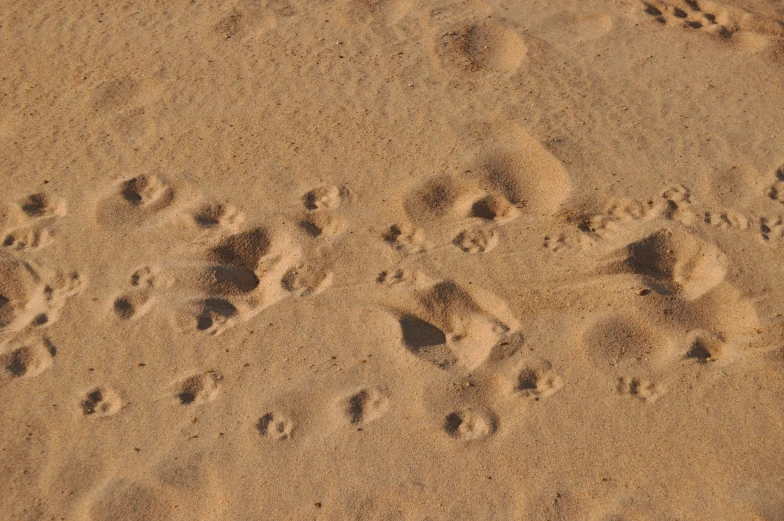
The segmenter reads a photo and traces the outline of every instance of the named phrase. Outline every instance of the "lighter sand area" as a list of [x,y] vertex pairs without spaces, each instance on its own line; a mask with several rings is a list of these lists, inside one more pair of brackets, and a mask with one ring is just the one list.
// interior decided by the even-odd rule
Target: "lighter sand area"
[[0,5],[0,517],[10,521],[272,520],[449,521],[782,521],[784,514],[784,4],[776,0],[564,0],[438,0],[265,0],[141,2],[5,2]]

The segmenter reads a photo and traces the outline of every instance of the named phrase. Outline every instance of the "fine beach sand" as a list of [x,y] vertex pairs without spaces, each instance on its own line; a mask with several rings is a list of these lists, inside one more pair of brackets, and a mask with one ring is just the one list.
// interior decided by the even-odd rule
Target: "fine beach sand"
[[4,0],[0,11],[0,519],[12,521],[248,520],[781,521],[784,517],[784,5],[780,0],[486,0],[284,0],[83,2]]

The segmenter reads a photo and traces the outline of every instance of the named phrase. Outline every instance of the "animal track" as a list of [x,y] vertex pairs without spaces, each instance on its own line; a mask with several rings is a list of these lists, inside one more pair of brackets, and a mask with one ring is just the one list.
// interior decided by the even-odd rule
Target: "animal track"
[[490,411],[469,408],[455,411],[447,415],[444,420],[443,428],[446,433],[453,438],[465,442],[482,440],[491,436],[497,431],[498,425],[498,418]]
[[16,378],[22,378],[33,377],[41,373],[52,365],[56,352],[55,346],[47,339],[30,339],[26,341],[10,341],[0,348],[0,366],[5,372],[5,377]]
[[389,399],[386,394],[377,388],[372,387],[363,389],[345,399],[343,403],[343,407],[346,417],[352,425],[362,425],[370,423],[382,417],[389,406]]
[[256,428],[261,436],[278,441],[290,439],[294,428],[293,421],[281,413],[273,412],[269,412],[262,416],[256,423]]
[[552,365],[549,361],[528,362],[518,373],[515,391],[521,395],[527,397],[532,397],[537,400],[542,398],[546,398],[554,394],[563,387],[563,379],[552,370]]
[[27,250],[36,250],[52,244],[54,240],[50,230],[47,228],[29,228],[27,229],[19,229],[12,231],[6,235],[2,242],[2,246],[18,251]]
[[649,0],[642,3],[643,11],[659,23],[665,25],[675,25],[690,29],[696,29],[720,37],[734,39],[740,35],[750,34],[760,37],[779,37],[784,36],[784,24],[779,20],[765,18],[739,8],[725,4],[710,2],[705,4],[711,6],[714,12],[709,12],[703,9],[696,0],[669,1],[661,0]]
[[175,189],[162,179],[154,175],[142,175],[119,182],[109,194],[99,201],[97,212],[97,218],[99,223],[106,226],[115,226],[131,224],[138,225],[152,218],[165,209],[171,206],[176,197]]
[[0,337],[20,332],[27,329],[51,325],[58,317],[61,310],[67,299],[81,291],[83,284],[78,274],[74,273],[67,276],[59,273],[39,269],[30,264],[0,251]]
[[771,199],[780,203],[784,204],[784,166],[780,166],[774,173],[775,177],[775,181],[766,189],[766,195]]
[[144,315],[152,307],[153,299],[149,292],[143,290],[125,294],[118,297],[114,300],[113,307],[113,311],[116,317],[122,320],[126,320],[137,319]]
[[618,393],[636,398],[648,403],[652,403],[659,399],[664,393],[665,389],[659,384],[654,383],[647,380],[634,377],[622,377],[618,379],[617,388]]
[[130,278],[130,282],[131,286],[142,289],[149,289],[163,287],[170,285],[171,281],[156,267],[152,266],[143,266],[134,271]]
[[714,212],[706,211],[704,214],[704,222],[723,230],[730,229],[748,230],[751,226],[752,222],[750,218],[740,213],[729,211]]
[[401,269],[389,270],[385,270],[379,274],[376,280],[377,283],[387,286],[392,286],[400,284],[408,284],[417,285],[426,282],[427,278],[421,273],[415,270],[400,268]]
[[305,208],[311,211],[321,209],[334,210],[340,206],[346,194],[346,189],[335,186],[320,186],[306,193],[303,197],[303,201]]
[[95,387],[86,393],[84,397],[80,402],[80,407],[84,416],[93,415],[99,417],[107,417],[115,414],[121,409],[121,401],[118,395],[111,389],[104,387]]
[[491,251],[498,245],[499,239],[498,233],[495,228],[484,226],[475,226],[460,231],[453,241],[453,244],[466,253],[474,254],[485,253]]
[[694,221],[695,216],[691,208],[692,198],[690,190],[682,185],[675,185],[665,190],[656,197],[650,199],[613,201],[601,214],[590,216],[567,216],[567,222],[576,226],[563,233],[554,233],[545,237],[543,245],[554,252],[593,246],[597,241],[610,238],[632,225],[657,219],[676,221],[688,225]]
[[393,248],[406,254],[414,254],[423,252],[428,249],[428,244],[426,243],[424,230],[404,224],[394,224],[388,229],[384,235],[384,241]]
[[244,221],[244,215],[231,205],[216,203],[207,203],[195,210],[191,215],[194,223],[198,226],[205,229],[220,227],[232,228],[240,224]]
[[333,274],[320,267],[311,265],[300,265],[292,268],[284,275],[281,282],[285,290],[297,296],[305,296],[314,295],[320,293],[332,285],[333,278]]
[[300,223],[300,227],[313,237],[335,237],[341,234],[345,229],[346,225],[345,220],[341,217],[325,211],[313,211],[304,217]]
[[784,216],[778,215],[780,216],[765,216],[760,218],[759,226],[760,236],[764,242],[768,242],[778,240],[784,238]]
[[65,214],[65,206],[64,202],[53,198],[44,193],[36,193],[29,196],[19,204],[21,209],[29,218],[35,218],[55,216],[61,216]]
[[216,398],[220,385],[221,376],[212,371],[187,377],[175,386],[175,396],[178,402],[182,405],[197,405],[212,401]]
[[495,222],[502,224],[509,222],[519,215],[519,210],[503,197],[492,195],[488,195],[474,202],[468,217],[473,217]]
[[43,193],[37,193],[28,196],[11,209],[4,222],[0,222],[0,226],[4,228],[2,235],[2,247],[17,251],[38,250],[51,244],[54,239],[52,230],[50,226],[55,218],[63,217],[66,213],[66,206],[63,201]]
[[727,36],[731,33],[723,26],[716,23],[716,16],[712,14],[702,12],[695,1],[684,1],[682,8],[659,0],[651,0],[650,4],[647,2],[643,3],[645,13],[653,17],[659,24],[676,24],[687,28],[698,29],[705,28],[718,35],[723,36]]

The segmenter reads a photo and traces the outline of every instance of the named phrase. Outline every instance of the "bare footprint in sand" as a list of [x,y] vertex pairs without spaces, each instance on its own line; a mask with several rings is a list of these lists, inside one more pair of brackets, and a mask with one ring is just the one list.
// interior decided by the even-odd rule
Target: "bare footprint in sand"
[[527,52],[526,46],[510,24],[485,20],[487,21],[468,22],[441,33],[436,43],[436,52],[444,69],[454,73],[511,73],[518,69]]
[[305,266],[300,263],[301,250],[287,234],[264,227],[258,227],[225,237],[203,255],[204,261],[170,270],[171,287],[178,293],[194,295],[187,303],[178,302],[175,323],[184,330],[196,330],[214,334],[218,334],[239,320],[246,320],[291,294],[302,295],[315,293],[325,288],[329,282],[329,273],[318,270],[318,266]]
[[727,258],[717,247],[678,228],[664,228],[626,246],[615,254],[621,259],[613,262],[602,272],[611,273],[633,273],[639,275],[647,285],[659,293],[667,295],[677,295],[687,300],[694,300],[702,296],[720,283],[725,277],[727,270]]
[[411,190],[404,201],[404,205],[408,214],[415,223],[444,222],[471,217],[473,205],[487,195],[485,192],[471,184],[449,175],[440,175],[432,178],[422,183]]
[[701,330],[690,331],[686,336],[685,341],[685,349],[683,355],[684,359],[693,361],[703,365],[725,359],[728,350],[725,342],[718,336],[709,332]]
[[474,167],[466,174],[466,178],[471,180],[489,193],[502,197],[523,214],[551,215],[558,210],[568,195],[571,188],[570,178],[562,163],[518,125],[499,125],[498,128],[489,129]]
[[[412,288],[404,285],[397,296],[400,303],[390,305],[400,325],[403,345],[408,352],[423,360],[443,369],[473,370],[483,363],[493,351],[494,347],[518,329],[519,325],[504,302],[489,293],[476,289],[468,290],[452,281],[423,282]],[[395,294],[388,294],[393,299]]]

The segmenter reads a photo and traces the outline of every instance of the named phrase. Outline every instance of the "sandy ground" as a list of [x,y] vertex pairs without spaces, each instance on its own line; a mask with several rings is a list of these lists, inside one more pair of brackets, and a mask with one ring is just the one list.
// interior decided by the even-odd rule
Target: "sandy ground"
[[0,7],[0,514],[2,520],[288,520],[781,521],[784,514],[784,6],[779,0],[517,1],[314,0],[85,2],[5,1]]

